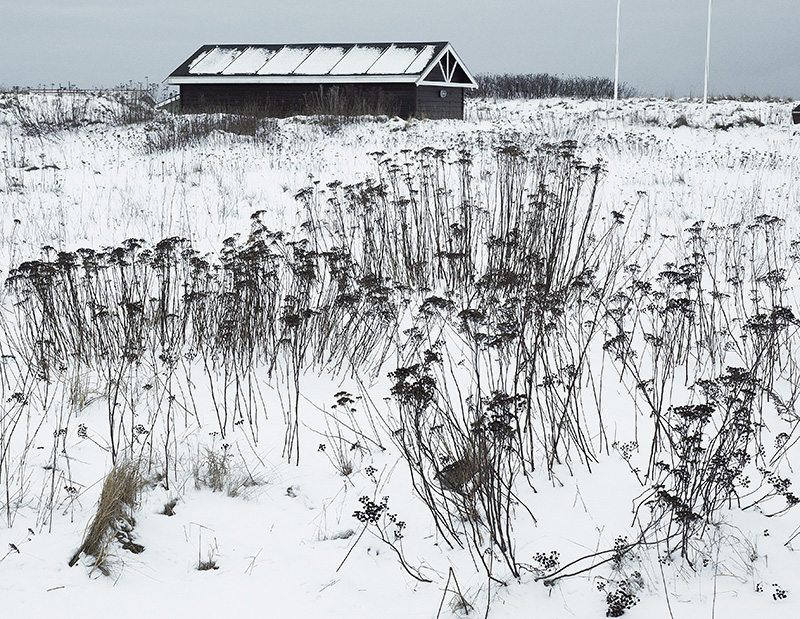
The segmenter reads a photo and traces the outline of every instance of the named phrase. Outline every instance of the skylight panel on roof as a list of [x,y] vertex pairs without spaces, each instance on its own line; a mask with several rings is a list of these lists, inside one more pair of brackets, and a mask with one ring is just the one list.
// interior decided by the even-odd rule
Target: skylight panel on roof
[[365,74],[372,65],[380,56],[384,48],[369,46],[354,46],[351,50],[347,52],[339,63],[331,69],[330,75],[348,75]]
[[405,73],[407,68],[411,65],[420,51],[420,47],[402,47],[393,45],[383,54],[367,72],[369,74],[389,74],[396,75]]
[[283,75],[292,73],[309,55],[312,50],[311,48],[289,47],[287,46],[280,49],[258,72],[259,75]]
[[253,74],[257,73],[259,69],[265,65],[267,61],[275,55],[278,50],[260,47],[249,47],[229,65],[221,73],[225,75],[246,74]]
[[345,54],[345,48],[339,46],[335,47],[329,46],[318,46],[295,71],[296,74],[319,75],[327,74],[342,58]]
[[421,73],[425,68],[433,57],[435,50],[435,46],[431,45],[426,45],[413,61],[410,66],[408,66],[405,72],[407,74],[414,74]]
[[202,59],[197,62],[189,69],[189,73],[194,74],[218,74],[232,62],[242,51],[234,48],[224,48],[216,47],[209,51]]

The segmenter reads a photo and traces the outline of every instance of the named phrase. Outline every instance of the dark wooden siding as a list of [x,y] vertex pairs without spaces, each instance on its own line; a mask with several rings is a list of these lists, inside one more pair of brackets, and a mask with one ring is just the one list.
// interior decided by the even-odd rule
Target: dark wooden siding
[[315,105],[329,101],[332,93],[361,100],[372,112],[399,116],[404,118],[414,115],[416,101],[414,84],[395,83],[368,85],[270,84],[193,84],[180,86],[181,110],[188,113],[215,111],[240,112],[251,112],[277,116],[311,113],[320,109]]
[[[416,116],[423,118],[440,119],[463,119],[464,89],[458,88],[431,86],[418,86],[417,91],[417,111]],[[443,98],[439,95],[441,91],[445,91],[448,95]]]

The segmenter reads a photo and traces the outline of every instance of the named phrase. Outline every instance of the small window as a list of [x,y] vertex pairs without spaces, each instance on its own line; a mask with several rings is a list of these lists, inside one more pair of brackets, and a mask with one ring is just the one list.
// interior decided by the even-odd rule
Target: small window
[[440,98],[446,98],[448,95],[448,91],[444,89],[440,89],[439,94]]

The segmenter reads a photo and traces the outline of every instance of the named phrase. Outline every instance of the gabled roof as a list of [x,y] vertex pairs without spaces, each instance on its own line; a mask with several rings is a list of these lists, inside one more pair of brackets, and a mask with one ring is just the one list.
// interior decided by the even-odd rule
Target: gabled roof
[[476,88],[477,83],[448,42],[424,43],[293,44],[281,45],[204,45],[171,73],[166,82],[172,85],[226,83],[354,83],[407,82],[424,85]]

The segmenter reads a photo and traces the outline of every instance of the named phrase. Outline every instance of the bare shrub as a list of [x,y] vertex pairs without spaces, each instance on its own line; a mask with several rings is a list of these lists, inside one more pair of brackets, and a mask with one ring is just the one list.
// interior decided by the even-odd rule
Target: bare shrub
[[306,97],[305,103],[302,109],[304,114],[318,116],[317,122],[332,131],[340,129],[343,125],[354,122],[364,116],[396,116],[400,110],[400,105],[396,97],[383,91],[373,92],[346,85],[344,86],[332,86]]
[[220,132],[237,135],[261,143],[270,140],[277,126],[276,121],[258,115],[246,113],[238,114],[218,114],[177,115],[165,114],[159,117],[145,127],[146,135],[142,150],[148,154],[152,154],[196,146],[210,139],[215,133]]

